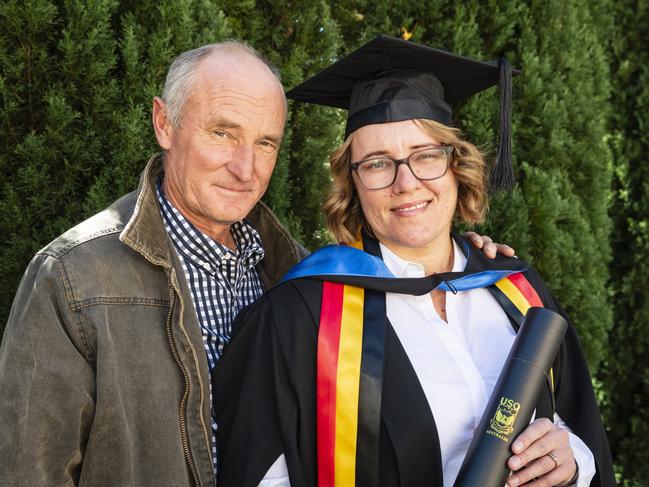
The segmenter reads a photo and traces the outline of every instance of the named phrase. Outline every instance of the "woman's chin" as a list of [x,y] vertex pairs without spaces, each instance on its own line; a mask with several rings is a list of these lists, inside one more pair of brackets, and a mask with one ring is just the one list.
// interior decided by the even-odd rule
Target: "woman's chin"
[[431,246],[437,244],[442,238],[447,239],[450,235],[450,231],[443,231],[436,233],[424,233],[415,229],[411,232],[393,235],[378,236],[379,241],[390,248],[404,248],[413,251],[421,250],[423,252],[427,252]]

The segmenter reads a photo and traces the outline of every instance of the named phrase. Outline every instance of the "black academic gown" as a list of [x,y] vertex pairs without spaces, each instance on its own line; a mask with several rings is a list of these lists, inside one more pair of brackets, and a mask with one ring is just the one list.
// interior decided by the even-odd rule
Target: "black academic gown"
[[[240,315],[235,324],[232,338],[215,370],[213,378],[213,395],[219,430],[219,458],[218,487],[255,487],[276,459],[284,452],[292,487],[317,486],[316,437],[316,349],[323,283],[318,279],[302,278],[279,284]],[[389,323],[386,330],[379,454],[379,477],[381,486],[390,487],[443,486],[440,449],[435,422],[415,372],[394,330]],[[574,329],[570,326],[554,366],[556,391],[553,399],[549,386],[537,404],[537,417],[552,417],[554,401],[557,413],[589,448],[595,457],[597,472],[591,486],[615,486],[609,448],[581,347]],[[490,261],[477,251],[469,254],[466,271],[509,268],[517,260],[500,257]],[[534,271],[530,269],[524,273],[547,308],[557,311],[567,319],[565,312]],[[470,249],[465,240],[460,247]]]

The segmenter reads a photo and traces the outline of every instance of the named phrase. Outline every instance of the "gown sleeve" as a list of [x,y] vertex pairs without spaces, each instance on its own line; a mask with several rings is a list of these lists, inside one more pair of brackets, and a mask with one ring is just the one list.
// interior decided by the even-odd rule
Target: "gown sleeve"
[[314,408],[315,347],[317,335],[317,325],[309,308],[293,284],[289,283],[274,289],[240,314],[235,323],[232,338],[213,372],[213,398],[218,427],[218,448],[219,460],[217,474],[219,487],[256,487],[279,457],[284,453],[292,486],[312,485],[315,455],[315,419],[311,412]]
[[223,487],[234,486],[257,486],[276,459],[283,453],[281,428],[278,409],[278,397],[289,393],[284,379],[286,372],[281,350],[274,334],[272,319],[267,300],[263,299],[244,312],[237,320],[235,326],[236,331],[213,372],[213,398],[218,427],[218,485]]
[[556,412],[577,437],[581,439],[592,453],[595,460],[597,471],[591,483],[592,487],[612,487],[616,486],[610,450],[602,420],[595,396],[589,371],[578,336],[566,312],[557,299],[553,296],[535,271],[531,269],[526,274],[535,289],[539,290],[543,301],[547,307],[559,313],[568,321],[569,325],[558,359],[559,362],[556,393]]

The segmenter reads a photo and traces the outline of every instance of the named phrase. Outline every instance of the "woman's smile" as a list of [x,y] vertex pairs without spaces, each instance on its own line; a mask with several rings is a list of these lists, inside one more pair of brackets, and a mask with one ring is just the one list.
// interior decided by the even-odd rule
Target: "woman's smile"
[[394,212],[400,216],[413,216],[418,215],[424,212],[426,208],[431,204],[431,200],[424,200],[426,201],[411,202],[403,204],[391,209]]

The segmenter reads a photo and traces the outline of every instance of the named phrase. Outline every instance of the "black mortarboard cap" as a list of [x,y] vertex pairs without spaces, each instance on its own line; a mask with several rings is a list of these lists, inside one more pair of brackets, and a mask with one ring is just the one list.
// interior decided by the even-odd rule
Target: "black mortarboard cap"
[[297,86],[287,93],[287,98],[333,107],[347,109],[349,113],[344,137],[365,125],[414,119],[431,119],[447,125],[453,125],[452,107],[473,95],[496,84],[500,85],[500,137],[497,162],[491,176],[491,188],[512,188],[514,181],[511,160],[511,85],[512,69],[504,59],[494,62],[479,61],[389,36],[381,35]]

